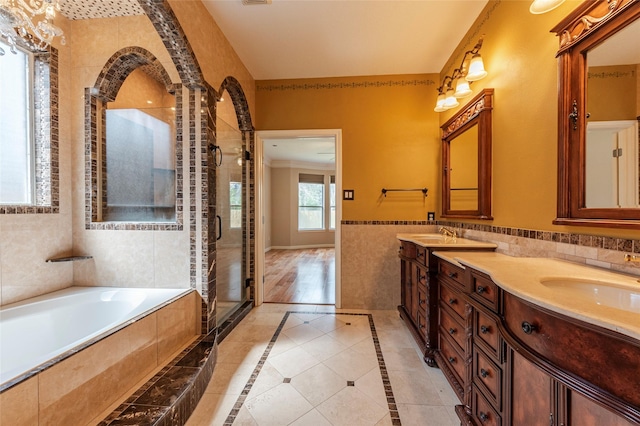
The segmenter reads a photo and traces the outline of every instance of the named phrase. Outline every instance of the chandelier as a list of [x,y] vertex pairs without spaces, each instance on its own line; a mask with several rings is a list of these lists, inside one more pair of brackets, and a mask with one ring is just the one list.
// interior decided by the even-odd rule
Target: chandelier
[[[61,44],[65,43],[62,29],[53,24],[56,11],[60,11],[59,0],[0,0],[0,36],[5,39],[12,53],[17,53],[16,48],[19,37],[32,48],[39,50],[46,50],[55,37],[61,37]],[[6,52],[0,46],[0,57]]]

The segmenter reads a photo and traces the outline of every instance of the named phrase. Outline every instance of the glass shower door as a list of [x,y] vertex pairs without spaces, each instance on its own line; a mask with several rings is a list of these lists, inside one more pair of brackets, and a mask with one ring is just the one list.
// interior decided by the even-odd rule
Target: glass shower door
[[217,324],[221,324],[246,300],[244,262],[245,243],[243,245],[243,210],[245,206],[243,196],[245,192],[243,186],[243,168],[245,164],[243,157],[244,150],[241,132],[218,117],[216,126],[218,151],[216,157],[217,161],[216,174],[216,226],[217,230],[216,259]]

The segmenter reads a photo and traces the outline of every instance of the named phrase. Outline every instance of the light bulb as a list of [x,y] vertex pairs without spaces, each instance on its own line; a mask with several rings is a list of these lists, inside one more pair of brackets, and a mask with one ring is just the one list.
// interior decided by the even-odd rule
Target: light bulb
[[550,11],[556,8],[562,4],[566,0],[534,0],[530,7],[530,13],[535,14],[542,14]]
[[437,98],[437,101],[436,106],[434,110],[436,112],[441,112],[446,111],[447,108],[444,107],[445,100],[445,96],[444,93],[440,92]]
[[452,88],[449,88],[446,93],[446,98],[444,103],[444,107],[447,109],[453,108],[458,106],[460,104],[454,95],[454,92]]
[[479,53],[475,53],[472,58],[469,66],[469,70],[465,78],[468,81],[476,81],[481,79],[485,77],[487,73],[484,68],[483,60]]
[[456,89],[454,95],[457,98],[463,98],[471,94],[473,92],[470,88],[469,82],[462,77],[459,77],[456,81]]

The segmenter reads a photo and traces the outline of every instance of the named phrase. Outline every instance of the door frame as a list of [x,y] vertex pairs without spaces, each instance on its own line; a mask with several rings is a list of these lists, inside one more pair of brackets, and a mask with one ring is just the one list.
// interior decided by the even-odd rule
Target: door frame
[[255,305],[259,307],[264,301],[265,230],[264,221],[264,193],[263,189],[264,179],[264,141],[271,139],[294,138],[327,137],[333,137],[335,141],[335,148],[336,224],[334,240],[335,248],[335,308],[341,308],[341,229],[342,205],[342,129],[314,129],[312,130],[279,130],[259,131],[255,132],[255,213],[255,274],[254,278],[255,286]]

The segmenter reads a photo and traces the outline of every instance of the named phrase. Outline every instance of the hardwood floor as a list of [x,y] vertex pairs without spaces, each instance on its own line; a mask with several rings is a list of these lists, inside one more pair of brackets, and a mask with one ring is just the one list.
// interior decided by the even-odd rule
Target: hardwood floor
[[265,302],[276,303],[335,304],[335,248],[315,248],[311,249],[283,250],[273,249],[265,254]]

